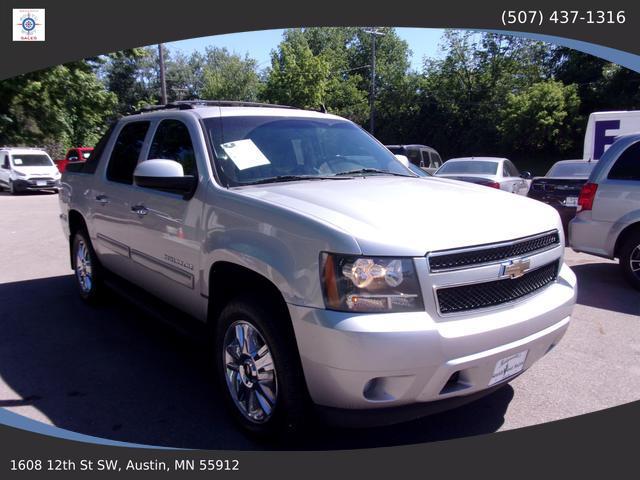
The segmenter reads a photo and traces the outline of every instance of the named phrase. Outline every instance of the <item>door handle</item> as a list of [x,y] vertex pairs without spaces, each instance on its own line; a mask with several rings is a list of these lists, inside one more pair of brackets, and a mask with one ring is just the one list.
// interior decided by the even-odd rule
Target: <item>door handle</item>
[[103,205],[107,204],[109,201],[107,196],[103,194],[100,194],[95,196],[95,200],[102,204]]
[[139,215],[147,215],[148,211],[148,210],[144,205],[140,204],[136,205],[131,206],[131,211]]

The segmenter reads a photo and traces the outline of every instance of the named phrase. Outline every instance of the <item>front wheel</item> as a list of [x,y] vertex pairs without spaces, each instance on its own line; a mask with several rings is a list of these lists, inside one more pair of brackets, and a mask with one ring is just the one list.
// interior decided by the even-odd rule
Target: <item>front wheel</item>
[[636,230],[631,236],[626,239],[620,251],[620,265],[626,278],[632,286],[639,290],[640,290],[640,230]]
[[215,356],[220,383],[232,414],[245,430],[261,436],[273,436],[298,430],[302,427],[307,405],[307,395],[300,362],[291,329],[285,322],[290,322],[287,314],[268,302],[255,297],[243,297],[232,301],[224,308],[217,323]]
[[82,230],[75,233],[72,245],[72,263],[80,295],[86,301],[92,303],[98,300],[102,293],[102,274],[101,267],[97,258],[86,231]]
[[12,195],[16,195],[19,193],[15,186],[14,182],[10,180],[9,183],[9,193]]

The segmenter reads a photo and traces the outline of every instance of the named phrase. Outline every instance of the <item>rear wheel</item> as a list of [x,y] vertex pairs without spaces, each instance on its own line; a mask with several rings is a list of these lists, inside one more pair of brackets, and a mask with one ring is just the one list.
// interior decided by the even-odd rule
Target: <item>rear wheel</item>
[[72,262],[76,280],[81,297],[88,302],[94,302],[98,300],[101,295],[103,287],[102,282],[102,272],[101,267],[89,239],[89,236],[85,230],[80,230],[74,234],[72,246]]
[[635,230],[624,242],[620,251],[620,265],[626,278],[632,286],[639,290],[640,290],[640,230]]
[[283,312],[268,301],[255,297],[241,297],[230,302],[223,310],[217,322],[215,353],[220,384],[232,414],[245,430],[261,436],[273,436],[298,430],[302,425],[307,405],[306,388],[295,343],[285,323],[290,321],[288,317],[283,318]]

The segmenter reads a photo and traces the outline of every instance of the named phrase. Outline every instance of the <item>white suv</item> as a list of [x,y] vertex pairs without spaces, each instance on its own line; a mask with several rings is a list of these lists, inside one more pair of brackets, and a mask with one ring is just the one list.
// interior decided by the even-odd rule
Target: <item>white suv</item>
[[635,288],[640,289],[640,133],[619,137],[604,154],[592,172],[587,183],[582,188],[578,202],[578,213],[569,225],[569,235],[570,243],[574,250],[608,258],[619,258],[623,274]]
[[7,188],[12,195],[23,191],[44,190],[51,190],[58,191],[60,184],[61,173],[45,150],[33,148],[0,148],[0,188]]

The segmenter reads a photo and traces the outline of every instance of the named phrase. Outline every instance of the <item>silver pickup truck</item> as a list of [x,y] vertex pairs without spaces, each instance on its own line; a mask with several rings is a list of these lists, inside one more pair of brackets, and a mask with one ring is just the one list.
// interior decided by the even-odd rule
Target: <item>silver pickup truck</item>
[[62,226],[70,244],[71,262],[82,297],[91,302],[101,296],[106,278],[120,278],[206,325],[211,333],[212,355],[230,411],[247,430],[264,435],[290,430],[304,424],[312,410],[335,422],[377,424],[406,420],[472,400],[495,390],[531,366],[555,346],[567,330],[576,296],[576,278],[563,261],[564,234],[558,214],[548,205],[500,191],[446,179],[416,177],[379,142],[350,121],[329,114],[268,105],[227,102],[183,102],[122,118],[109,130],[87,162],[63,175],[60,199]]

